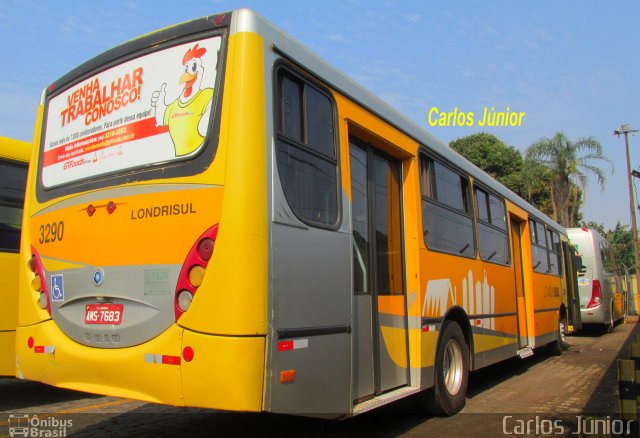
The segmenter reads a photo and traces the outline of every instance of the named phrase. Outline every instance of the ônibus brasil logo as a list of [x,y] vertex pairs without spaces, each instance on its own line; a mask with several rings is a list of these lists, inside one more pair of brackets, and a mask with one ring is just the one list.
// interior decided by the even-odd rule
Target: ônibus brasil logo
[[63,419],[52,416],[41,418],[37,415],[21,414],[10,414],[8,419],[9,437],[66,437],[70,429],[73,425],[73,420],[69,419]]

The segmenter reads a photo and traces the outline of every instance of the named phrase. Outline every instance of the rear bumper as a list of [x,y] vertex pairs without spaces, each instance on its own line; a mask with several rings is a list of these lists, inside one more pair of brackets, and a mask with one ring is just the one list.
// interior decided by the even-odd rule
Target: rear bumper
[[605,305],[601,304],[599,306],[591,308],[587,308],[581,309],[581,320],[583,324],[604,324],[609,318],[605,310]]
[[[17,377],[38,381],[59,387],[94,393],[179,406],[194,406],[227,410],[262,411],[262,402],[264,366],[264,337],[239,337],[206,335],[188,331],[175,324],[157,337],[141,345],[117,349],[104,349],[85,346],[71,340],[61,332],[51,319],[32,326],[18,328],[16,332]],[[182,356],[182,351],[188,345],[194,352],[192,361],[187,362]],[[29,338],[33,338],[33,347],[29,348]]]

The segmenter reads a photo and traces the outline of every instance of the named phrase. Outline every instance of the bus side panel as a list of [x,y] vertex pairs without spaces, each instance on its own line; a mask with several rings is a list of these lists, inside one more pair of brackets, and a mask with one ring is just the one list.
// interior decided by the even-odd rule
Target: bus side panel
[[556,276],[544,274],[534,273],[532,277],[533,281],[534,326],[535,346],[537,347],[553,341],[556,339],[559,321],[559,313],[562,301],[561,290],[561,278]]
[[[518,331],[517,322],[515,280],[513,267],[484,262],[482,265],[483,269],[483,275],[475,280],[475,308],[470,317],[474,333],[474,369],[478,369],[511,357],[516,356],[517,346],[517,335]],[[488,315],[496,315],[489,318],[485,317],[473,319],[473,314]],[[470,294],[467,305],[470,313],[473,298]],[[478,288],[482,290],[481,297],[482,301],[478,300]]]
[[[480,261],[426,250],[421,250],[421,274],[425,280],[423,303],[423,317],[430,319],[443,317],[452,306],[461,307],[469,317],[473,338],[474,368],[478,368],[515,355],[517,334],[513,269],[508,267],[484,263]],[[423,367],[433,366],[436,351],[431,330],[422,335],[422,346],[428,350],[422,352]],[[434,382],[422,381],[422,387],[430,387]]]
[[17,320],[18,282],[19,255],[14,253],[6,253],[0,252],[0,301],[2,304],[0,307],[0,375],[14,375],[15,371],[15,332]]
[[[273,310],[273,341],[270,346],[272,359],[268,381],[270,398],[268,411],[319,416],[327,415],[333,417],[350,413],[351,347],[351,336],[347,333],[322,334],[323,329],[349,326],[351,311],[350,282],[350,244],[349,235],[341,232],[313,229],[306,230],[274,223],[272,227]],[[278,331],[316,329],[318,334],[285,336],[278,337]],[[281,372],[295,371],[295,382],[281,382]]]

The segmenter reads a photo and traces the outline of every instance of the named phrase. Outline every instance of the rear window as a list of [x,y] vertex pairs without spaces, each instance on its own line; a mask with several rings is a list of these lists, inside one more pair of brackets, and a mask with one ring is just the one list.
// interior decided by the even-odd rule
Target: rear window
[[49,100],[47,107],[41,166],[41,183],[45,190],[109,174],[118,174],[134,169],[169,163],[194,157],[203,149],[211,124],[216,82],[221,68],[219,58],[223,37],[215,35],[143,54],[90,76],[66,89]]

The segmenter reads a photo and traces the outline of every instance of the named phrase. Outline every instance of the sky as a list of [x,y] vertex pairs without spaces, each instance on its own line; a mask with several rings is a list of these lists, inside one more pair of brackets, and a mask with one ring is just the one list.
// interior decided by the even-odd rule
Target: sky
[[[2,0],[0,4],[0,53],[5,54],[0,66],[0,136],[32,141],[36,111],[43,89],[79,64],[116,45],[153,30],[206,15],[243,7],[251,7],[445,143],[482,130],[493,134],[522,151],[540,139],[563,131],[569,138],[592,137],[599,141],[611,163],[597,163],[607,174],[606,188],[602,192],[594,176],[590,177],[583,209],[584,220],[602,223],[608,228],[630,222],[629,201],[624,140],[611,134],[624,123],[640,130],[640,1],[463,1],[451,2],[412,0],[401,1],[365,0],[290,1],[280,0],[258,1],[136,0],[84,1]],[[478,127],[484,109],[525,113],[519,126]],[[433,126],[435,107],[440,112],[474,112],[474,126]],[[640,169],[640,135],[629,138],[632,168]]]

